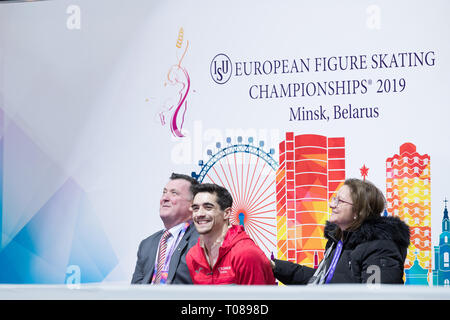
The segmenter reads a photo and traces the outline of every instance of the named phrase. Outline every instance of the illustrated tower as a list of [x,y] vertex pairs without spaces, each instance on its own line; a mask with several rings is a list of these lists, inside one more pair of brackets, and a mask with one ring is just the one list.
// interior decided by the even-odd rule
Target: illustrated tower
[[314,267],[316,261],[323,258],[323,252],[326,241],[323,235],[324,225],[329,216],[328,202],[345,180],[345,138],[330,138],[321,135],[305,134],[294,136],[294,132],[287,132],[284,140],[279,145],[279,166],[276,175],[277,227],[277,254],[278,258]]
[[423,268],[431,272],[431,193],[430,166],[430,156],[426,154],[422,155],[417,153],[415,144],[410,143],[405,143],[400,146],[400,152],[391,157],[386,160],[386,197],[388,210],[391,215],[397,216],[410,226],[411,242],[405,263],[405,269],[411,268],[417,258],[418,264]]
[[445,206],[443,218],[442,223],[442,232],[439,238],[439,245],[434,247],[434,252],[435,260],[433,274],[433,285],[439,285],[450,286],[450,257],[449,259],[450,251],[450,224],[447,207],[447,200],[445,200]]
[[429,275],[428,269],[422,268],[420,265],[416,254],[416,257],[412,265],[409,269],[405,269],[405,285],[428,285],[428,273]]

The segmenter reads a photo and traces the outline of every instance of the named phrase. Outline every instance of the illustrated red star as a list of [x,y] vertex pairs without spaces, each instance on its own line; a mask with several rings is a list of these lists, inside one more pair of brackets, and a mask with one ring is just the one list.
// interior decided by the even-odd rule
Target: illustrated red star
[[361,169],[360,167],[361,177],[362,175],[364,182],[365,180],[365,179],[368,175],[369,167],[368,169],[365,165],[365,163]]

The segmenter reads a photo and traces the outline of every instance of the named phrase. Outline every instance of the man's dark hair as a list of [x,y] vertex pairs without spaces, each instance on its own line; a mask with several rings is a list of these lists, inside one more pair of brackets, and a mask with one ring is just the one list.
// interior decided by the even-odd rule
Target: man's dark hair
[[193,192],[194,198],[197,193],[206,192],[211,194],[215,194],[217,199],[216,201],[219,205],[221,210],[224,210],[230,207],[232,207],[233,201],[231,194],[229,193],[227,189],[221,186],[215,184],[209,183],[203,183],[201,184],[193,185],[192,184],[191,189],[192,194]]
[[200,183],[195,179],[192,177],[188,175],[175,173],[172,173],[170,177],[170,180],[174,180],[181,179],[185,180],[191,183],[191,185],[196,185]]

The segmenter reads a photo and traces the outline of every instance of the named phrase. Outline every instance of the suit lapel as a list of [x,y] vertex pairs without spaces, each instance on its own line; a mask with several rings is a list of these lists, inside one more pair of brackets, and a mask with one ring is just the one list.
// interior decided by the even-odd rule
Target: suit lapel
[[159,244],[159,242],[162,236],[163,232],[163,230],[161,230],[152,241],[150,244],[150,247],[148,251],[148,257],[147,262],[145,265],[146,269],[145,272],[145,276],[143,280],[143,283],[149,283],[153,274],[156,260],[156,256]]
[[182,253],[188,244],[189,239],[193,229],[193,225],[191,224],[188,228],[180,241],[171,258],[168,276],[167,282],[170,283],[172,282],[178,265],[181,258]]

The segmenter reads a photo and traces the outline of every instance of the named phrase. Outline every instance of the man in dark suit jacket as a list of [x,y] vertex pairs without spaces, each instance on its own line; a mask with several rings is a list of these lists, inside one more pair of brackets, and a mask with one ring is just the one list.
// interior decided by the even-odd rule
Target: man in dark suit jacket
[[[193,284],[187,267],[185,257],[190,248],[196,244],[199,236],[192,222],[192,213],[190,209],[192,202],[193,196],[190,189],[191,185],[199,183],[188,175],[177,174],[173,173],[164,189],[160,202],[160,217],[163,222],[165,228],[157,232],[145,239],[140,243],[137,255],[137,261],[131,284],[138,284],[162,283],[169,284]],[[157,263],[158,248],[163,234],[167,229],[171,234],[167,243],[167,259],[162,274],[161,281],[155,278]]]

